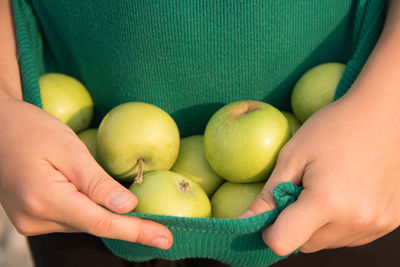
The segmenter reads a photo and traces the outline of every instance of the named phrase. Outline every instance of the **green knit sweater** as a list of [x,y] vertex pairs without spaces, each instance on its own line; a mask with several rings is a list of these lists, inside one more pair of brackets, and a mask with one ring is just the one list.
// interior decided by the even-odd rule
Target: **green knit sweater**
[[[294,84],[305,71],[318,64],[332,61],[346,63],[347,67],[336,92],[336,98],[342,96],[354,81],[374,46],[381,31],[385,15],[385,1],[377,0],[214,0],[46,0],[13,0],[18,46],[18,51],[24,100],[41,107],[38,76],[46,72],[62,72],[76,77],[88,87],[95,104],[95,118],[92,126],[96,127],[104,115],[113,107],[126,101],[140,101],[152,103],[166,110],[176,121],[182,137],[203,133],[205,125],[213,113],[224,104],[238,100],[249,99],[265,101],[283,110],[290,110],[290,95]],[[274,254],[262,241],[260,233],[263,228],[273,222],[280,210],[293,201],[301,191],[291,184],[283,184],[277,188],[276,199],[279,209],[248,219],[236,220],[196,219],[140,215],[160,222],[169,227],[174,235],[174,245],[168,252],[122,241],[104,239],[105,244],[115,253],[127,260],[142,261],[154,258],[177,259],[192,257],[214,258],[226,263],[239,266],[266,266],[281,258]]]

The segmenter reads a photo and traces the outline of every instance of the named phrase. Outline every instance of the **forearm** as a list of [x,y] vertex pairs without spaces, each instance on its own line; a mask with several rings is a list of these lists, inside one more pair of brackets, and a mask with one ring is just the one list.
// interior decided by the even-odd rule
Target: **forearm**
[[386,110],[390,112],[400,111],[400,22],[400,1],[395,0],[390,2],[387,17],[383,31],[374,49],[360,74],[346,96],[352,99],[357,99],[361,105],[375,109]]
[[19,70],[18,62],[17,57],[17,51],[13,21],[11,2],[11,0],[1,0],[0,3],[0,98],[8,97],[10,96],[18,99],[22,99],[22,94]]

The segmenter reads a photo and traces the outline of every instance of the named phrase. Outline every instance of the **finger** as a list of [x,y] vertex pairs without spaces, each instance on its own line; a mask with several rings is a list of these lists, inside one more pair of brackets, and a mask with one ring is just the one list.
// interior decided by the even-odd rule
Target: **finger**
[[271,226],[264,229],[262,234],[264,242],[277,254],[283,256],[289,254],[307,242],[315,232],[329,221],[328,214],[319,202],[317,197],[316,199],[311,192],[307,192],[305,188],[300,195],[296,202],[289,206],[281,212],[276,221]]
[[81,231],[86,232],[101,237],[124,240],[131,242],[135,242],[150,246],[157,247],[163,249],[167,249],[171,247],[173,240],[171,232],[164,226],[155,222],[134,217],[120,215],[110,212],[93,202],[80,192],[69,192],[66,196],[59,198],[58,203],[60,210],[57,220],[65,223]]
[[133,210],[137,203],[137,199],[132,192],[120,184],[108,174],[101,167],[94,159],[84,144],[79,139],[77,136],[72,136],[69,147],[65,143],[58,152],[58,155],[53,155],[50,160],[51,164],[73,183],[79,191],[83,193],[95,202],[104,206],[117,213],[125,213]]
[[275,201],[273,197],[273,192],[276,186],[281,183],[286,182],[291,182],[295,184],[300,184],[303,175],[304,165],[303,159],[294,158],[290,152],[289,153],[291,144],[287,143],[290,146],[285,146],[281,151],[278,157],[276,165],[272,173],[261,192],[246,212],[245,212],[237,218],[245,218],[257,215],[262,213],[276,208]]

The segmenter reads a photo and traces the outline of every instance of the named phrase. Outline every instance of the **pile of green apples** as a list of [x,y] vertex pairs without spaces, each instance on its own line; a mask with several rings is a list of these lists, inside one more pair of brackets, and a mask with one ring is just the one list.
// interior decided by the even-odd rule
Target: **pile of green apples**
[[93,115],[93,101],[86,87],[75,78],[59,73],[48,73],[39,77],[39,82],[43,109],[58,118],[74,130],[86,145],[93,157],[111,176],[125,185],[138,197],[138,203],[135,212],[170,216],[216,218],[235,218],[244,212],[256,198],[263,188],[274,167],[280,150],[306,120],[315,112],[333,101],[336,89],[345,68],[343,63],[325,63],[312,68],[301,77],[294,87],[291,99],[293,113],[279,110],[271,105],[260,101],[246,100],[229,103],[218,110],[209,120],[203,134],[181,138],[178,127],[172,117],[159,107],[144,102],[128,102],[119,105],[110,110],[102,120],[98,128],[89,128]]

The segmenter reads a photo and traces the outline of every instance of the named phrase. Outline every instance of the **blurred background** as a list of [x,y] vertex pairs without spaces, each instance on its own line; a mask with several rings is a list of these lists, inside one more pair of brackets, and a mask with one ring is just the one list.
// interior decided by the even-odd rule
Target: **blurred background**
[[27,243],[26,238],[18,233],[13,226],[9,220],[2,207],[0,205],[0,267],[32,267],[34,266],[32,262],[30,252]]

